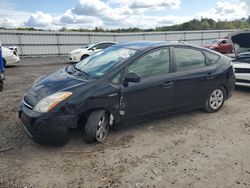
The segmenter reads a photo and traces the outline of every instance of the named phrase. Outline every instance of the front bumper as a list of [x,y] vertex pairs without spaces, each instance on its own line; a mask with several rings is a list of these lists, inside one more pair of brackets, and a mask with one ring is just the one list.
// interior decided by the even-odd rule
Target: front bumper
[[79,62],[80,60],[81,59],[77,56],[73,54],[69,54],[69,56],[68,57],[71,62]]
[[241,86],[243,86],[250,87],[250,73],[237,73],[235,74],[236,76],[236,85]]
[[51,113],[42,114],[35,112],[24,104],[23,100],[20,104],[19,113],[19,117],[21,120],[23,124],[25,130],[30,137],[36,142],[42,143],[53,144],[54,141],[62,139],[60,137],[64,136],[65,130],[72,128],[77,127],[77,124],[78,120],[75,115],[68,115],[61,112]]

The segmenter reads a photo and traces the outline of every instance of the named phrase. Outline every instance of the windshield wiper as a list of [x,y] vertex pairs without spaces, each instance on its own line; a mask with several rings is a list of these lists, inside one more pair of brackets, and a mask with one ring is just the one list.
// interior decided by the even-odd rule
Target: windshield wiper
[[73,65],[75,66],[73,66],[75,70],[79,71],[80,72],[82,71],[76,67],[76,64]]
[[76,63],[74,66],[74,69],[84,74],[85,76],[90,77],[91,75],[84,71],[79,69],[79,68],[76,67]]

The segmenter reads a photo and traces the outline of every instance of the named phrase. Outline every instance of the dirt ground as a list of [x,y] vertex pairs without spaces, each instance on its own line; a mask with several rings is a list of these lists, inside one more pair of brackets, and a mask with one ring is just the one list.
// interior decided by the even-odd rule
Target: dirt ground
[[106,142],[102,144],[85,144],[79,131],[74,131],[68,144],[63,147],[47,147],[36,144],[27,136],[17,115],[18,104],[22,96],[37,78],[60,67],[67,65],[65,57],[45,57],[43,58],[22,58],[20,65],[9,67],[6,72],[7,78],[4,91],[0,93],[0,187],[104,187],[219,187],[250,187],[250,89],[244,88],[236,88],[233,97],[225,103],[224,107],[218,113],[210,114],[198,110],[156,119],[146,123],[133,125],[117,130],[111,131]]

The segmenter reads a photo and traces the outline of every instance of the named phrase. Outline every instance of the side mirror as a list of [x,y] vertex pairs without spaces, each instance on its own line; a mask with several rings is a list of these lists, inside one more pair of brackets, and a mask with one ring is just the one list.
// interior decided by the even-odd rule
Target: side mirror
[[96,49],[96,47],[94,47],[93,46],[92,51],[95,51]]
[[131,82],[136,83],[140,82],[141,79],[140,76],[136,75],[138,74],[132,73],[127,73],[127,75],[126,75],[124,80],[125,82],[126,83]]

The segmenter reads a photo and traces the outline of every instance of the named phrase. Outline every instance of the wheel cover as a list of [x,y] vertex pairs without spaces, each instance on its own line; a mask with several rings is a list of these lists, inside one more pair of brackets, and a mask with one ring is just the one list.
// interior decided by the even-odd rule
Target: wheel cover
[[214,90],[210,96],[210,98],[209,102],[210,106],[213,110],[217,110],[218,109],[222,106],[224,99],[224,95],[222,90],[221,89],[218,89]]
[[106,137],[109,129],[109,122],[107,117],[108,116],[104,114],[101,118],[99,122],[98,121],[98,126],[96,132],[96,139],[98,142],[102,142]]

